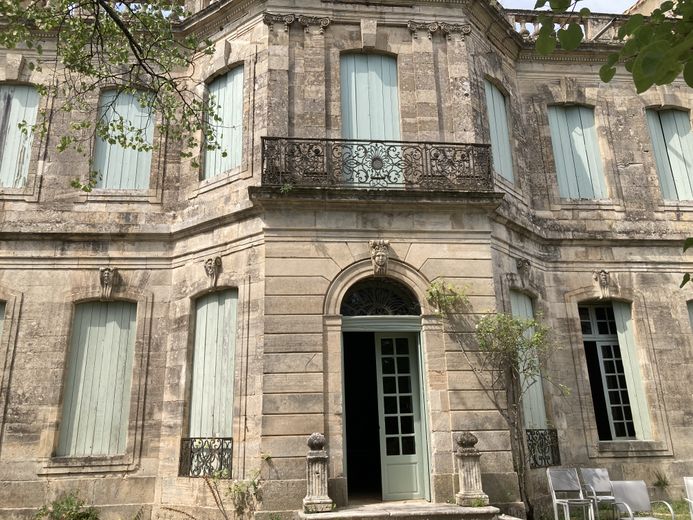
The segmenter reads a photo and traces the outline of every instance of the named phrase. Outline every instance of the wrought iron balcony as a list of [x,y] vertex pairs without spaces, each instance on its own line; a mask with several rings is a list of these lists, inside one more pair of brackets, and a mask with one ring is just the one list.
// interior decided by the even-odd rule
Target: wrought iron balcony
[[233,438],[182,438],[181,443],[179,470],[179,475],[189,477],[202,477],[231,478],[233,446]]
[[262,186],[368,188],[377,189],[444,190],[478,192],[493,192],[493,177],[491,171],[490,145],[474,144],[363,140],[285,138],[264,137],[262,143]]
[[553,429],[527,429],[526,431],[528,452],[530,468],[540,468],[552,466],[557,466],[561,464],[560,459],[557,430]]

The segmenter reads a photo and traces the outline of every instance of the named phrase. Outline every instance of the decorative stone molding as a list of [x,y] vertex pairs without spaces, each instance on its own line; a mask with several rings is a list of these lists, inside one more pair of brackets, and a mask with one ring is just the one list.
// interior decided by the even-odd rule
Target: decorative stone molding
[[529,260],[525,258],[516,258],[516,263],[517,271],[520,277],[523,281],[529,279],[531,265]]
[[326,28],[330,25],[331,21],[328,17],[316,17],[300,15],[297,18],[298,22],[305,27],[306,32],[310,31],[312,26],[317,29],[319,34],[323,34]]
[[609,272],[603,269],[602,270],[593,272],[593,277],[594,281],[598,284],[600,292],[600,299],[610,298],[610,287],[611,281]]
[[389,258],[389,240],[369,240],[370,253],[375,277],[376,276],[383,276],[387,275],[387,271]]
[[423,22],[409,21],[407,24],[408,29],[412,34],[413,38],[418,38],[418,32],[428,31],[428,39],[432,38],[433,33],[439,30],[440,26],[437,22]]
[[471,24],[452,24],[445,22],[424,22],[408,21],[407,26],[414,38],[418,38],[418,33],[427,31],[430,40],[435,32],[440,31],[444,34],[448,40],[453,40],[464,41],[466,35],[471,33]]
[[440,24],[440,28],[445,35],[448,40],[452,40],[465,41],[466,36],[470,34],[472,29],[470,24],[450,24],[444,22]]
[[284,30],[288,31],[291,24],[295,23],[296,16],[292,14],[277,14],[265,13],[263,16],[263,22],[267,25],[272,29],[275,24],[282,24],[285,26]]
[[307,444],[310,449],[307,455],[306,461],[307,493],[303,500],[303,509],[305,513],[331,512],[333,508],[333,502],[328,493],[328,481],[327,477],[328,455],[324,448],[325,444],[325,437],[323,433],[315,432],[309,436]]
[[478,441],[477,437],[468,431],[464,431],[456,439],[457,448],[455,454],[458,461],[459,483],[459,487],[460,491],[456,494],[456,503],[461,506],[487,506],[489,502],[488,496],[482,491],[480,466],[479,462],[481,454],[475,447]]
[[376,46],[377,36],[377,28],[378,24],[376,19],[361,19],[360,23],[361,33],[361,42],[362,48],[367,49],[373,48]]
[[117,268],[113,267],[101,267],[99,270],[99,280],[101,288],[101,294],[100,296],[101,300],[108,300],[112,299],[113,289],[116,283],[118,272]]
[[210,257],[204,261],[204,267],[205,273],[209,280],[209,285],[211,289],[216,286],[218,278],[222,268],[222,261],[221,257],[217,256],[218,257]]

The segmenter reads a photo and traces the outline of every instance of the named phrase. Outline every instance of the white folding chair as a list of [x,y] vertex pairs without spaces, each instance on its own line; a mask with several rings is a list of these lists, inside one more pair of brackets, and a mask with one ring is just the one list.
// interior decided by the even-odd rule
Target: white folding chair
[[584,486],[586,496],[594,501],[594,514],[597,519],[599,515],[599,504],[607,504],[613,506],[615,501],[612,490],[610,478],[607,470],[603,468],[580,468],[580,473]]
[[686,494],[688,496],[684,497],[684,498],[688,504],[691,519],[693,519],[693,477],[684,477],[684,483]]
[[558,508],[562,508],[564,520],[570,520],[570,511],[573,507],[582,509],[584,514],[586,510],[587,520],[594,520],[593,503],[591,499],[584,497],[582,488],[575,468],[547,468],[547,477],[554,510],[554,520],[560,520],[558,514]]
[[[652,503],[663,503],[667,508],[671,516],[671,520],[675,520],[674,510],[669,503],[664,501],[650,501],[648,490],[644,481],[611,481],[616,510],[620,513],[625,513],[625,517],[619,514],[620,517],[625,519],[634,520],[634,513],[646,513],[652,514]],[[638,514],[637,520],[657,520],[657,518],[650,516],[642,516]]]

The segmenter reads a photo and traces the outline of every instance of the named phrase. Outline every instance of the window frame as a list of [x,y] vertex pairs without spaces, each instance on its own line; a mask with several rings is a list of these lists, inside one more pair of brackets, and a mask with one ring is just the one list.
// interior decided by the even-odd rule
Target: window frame
[[[646,125],[650,136],[652,148],[652,157],[659,184],[659,191],[663,201],[668,204],[693,203],[693,159],[689,159],[690,164],[686,164],[688,172],[688,187],[691,194],[690,198],[680,198],[679,193],[680,189],[676,182],[676,177],[671,166],[670,147],[663,137],[664,130],[661,118],[661,113],[668,112],[673,114],[677,112],[686,114],[688,125],[688,135],[693,144],[693,124],[691,120],[691,110],[686,108],[674,106],[655,106],[645,108]],[[663,172],[661,168],[661,156],[666,156],[667,172]],[[676,194],[676,198],[668,197],[672,189]],[[654,124],[659,132],[655,132]],[[663,149],[658,149],[663,143]],[[652,121],[656,116],[656,122]],[[668,178],[662,178],[666,174]],[[656,133],[658,138],[654,137]]]
[[[163,193],[163,175],[166,168],[166,140],[160,129],[160,114],[154,110],[152,117],[153,126],[151,158],[148,187],[141,189],[95,188],[85,194],[85,201],[90,202],[102,201],[107,202],[137,202],[162,203]],[[100,104],[103,93],[118,89],[114,86],[106,86],[98,91],[95,100],[95,112],[92,121],[94,129],[100,118]],[[80,182],[88,185],[98,138],[95,134],[91,141],[91,154],[89,159],[87,171],[80,176]],[[147,88],[142,88],[142,92],[146,92]]]
[[[484,90],[486,98],[486,106],[487,116],[489,123],[489,134],[491,146],[492,160],[493,172],[514,186],[518,185],[515,176],[515,168],[514,163],[512,127],[510,113],[509,93],[494,79],[490,77],[484,77]],[[489,89],[486,85],[501,95],[503,99],[503,108],[505,119],[505,129],[508,133],[503,137],[507,137],[507,143],[509,158],[509,176],[500,171],[497,171],[494,165],[495,159],[493,140],[493,136],[491,118],[491,111],[496,119],[495,108],[492,110],[488,95]]]
[[135,336],[126,449],[123,454],[87,457],[83,456],[56,456],[60,433],[59,429],[65,400],[67,365],[75,315],[76,305],[92,301],[103,301],[99,283],[92,286],[80,287],[63,294],[63,303],[70,308],[62,322],[57,324],[57,334],[62,337],[65,349],[60,379],[54,382],[60,389],[59,400],[53,411],[51,442],[46,445],[43,465],[38,471],[39,476],[59,475],[80,473],[129,472],[137,470],[142,453],[141,447],[143,442],[145,402],[144,396],[147,383],[146,377],[149,358],[153,299],[151,293],[128,289],[119,290],[112,300],[128,301],[136,304]]
[[[610,201],[609,190],[605,166],[605,160],[597,129],[597,120],[596,107],[592,105],[583,103],[552,103],[545,106],[548,124],[548,136],[550,143],[549,147],[553,161],[558,197],[561,203],[579,203],[588,202],[602,204]],[[556,137],[560,135],[560,150],[565,152],[569,151],[573,159],[581,150],[576,148],[570,134],[563,135],[561,129],[553,122],[555,111],[562,111],[567,119],[566,110],[577,109],[580,116],[580,109],[589,109],[593,123],[593,135],[589,136],[596,151],[596,157],[592,157],[587,146],[581,149],[589,165],[588,173],[591,190],[594,196],[590,197],[580,196],[579,178],[574,167],[572,171],[573,177],[569,176],[569,171],[565,170],[565,177],[561,176],[560,172],[564,167],[564,162],[559,161],[559,144]],[[571,180],[575,183],[575,189],[578,193],[577,197],[571,196]],[[596,169],[598,183],[595,184],[592,172],[592,164]],[[581,129],[585,132],[581,117]],[[567,141],[567,147],[563,146],[563,141]],[[561,186],[567,186],[563,190]],[[568,193],[563,192],[567,189]]]
[[[25,185],[17,188],[0,186],[0,200],[17,200],[29,202],[38,202],[41,182],[40,181],[44,166],[44,162],[41,158],[42,153],[47,145],[47,141],[46,136],[39,136],[34,132],[30,149],[29,163]],[[40,111],[46,109],[48,101],[47,96],[41,96],[37,91],[38,99],[36,121],[40,121]],[[9,80],[0,82],[0,86],[26,86],[31,87],[37,90],[34,83],[22,81],[13,81]],[[46,114],[46,118],[50,118],[51,114]]]

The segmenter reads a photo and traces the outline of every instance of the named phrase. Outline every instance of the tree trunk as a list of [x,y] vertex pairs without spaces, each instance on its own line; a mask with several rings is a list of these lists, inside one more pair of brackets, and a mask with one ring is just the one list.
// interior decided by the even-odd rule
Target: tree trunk
[[519,382],[514,371],[510,369],[506,373],[506,391],[508,411],[506,416],[511,436],[511,446],[514,468],[518,476],[518,482],[520,497],[525,506],[526,516],[528,520],[533,520],[534,509],[530,494],[531,485],[528,472],[528,462],[526,449],[524,424],[522,408],[519,402]]

